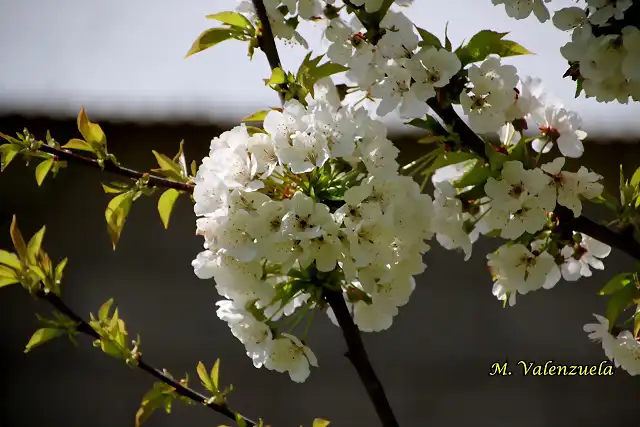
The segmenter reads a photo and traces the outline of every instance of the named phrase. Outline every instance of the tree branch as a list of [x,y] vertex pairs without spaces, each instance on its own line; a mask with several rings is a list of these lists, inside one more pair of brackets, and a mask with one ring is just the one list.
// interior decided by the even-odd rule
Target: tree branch
[[361,381],[365,387],[370,398],[374,405],[376,412],[384,427],[397,427],[399,426],[385,393],[384,389],[373,368],[370,362],[360,335],[360,331],[353,321],[343,296],[341,292],[325,291],[325,298],[331,307],[342,331],[345,340],[347,344],[348,350],[345,356],[349,359],[359,375]]
[[[262,32],[258,37],[259,48],[264,52],[268,60],[271,70],[278,68],[281,68],[281,63],[275,42],[275,40],[268,16],[265,6],[262,0],[252,0],[256,13],[261,24]],[[284,104],[285,96],[283,92],[279,92],[279,96],[282,104]],[[287,91],[289,86],[285,83],[279,85],[283,91]]]
[[[199,404],[202,404],[236,422],[236,416],[242,418],[245,422],[247,426],[252,427],[257,425],[255,422],[231,410],[226,404],[222,405],[211,402],[208,403],[209,399],[205,396],[173,379],[168,376],[162,371],[152,366],[141,358],[139,357],[137,367],[153,376],[158,380],[174,388],[176,393],[182,396],[186,397]],[[51,292],[38,292],[37,296],[47,301],[60,312],[78,324],[77,329],[80,332],[90,336],[95,339],[100,339],[98,332],[91,327],[90,324],[78,315],[69,307],[64,302],[60,297]]]
[[[118,165],[107,159],[104,162],[104,167],[95,159],[83,156],[61,148],[57,148],[44,144],[37,150],[54,155],[57,159],[62,160],[79,163],[88,166],[101,169],[108,172],[134,179],[139,179],[143,177],[145,173]],[[152,175],[149,178],[149,184],[156,187],[172,188],[192,194],[194,186],[192,184],[180,182]]]

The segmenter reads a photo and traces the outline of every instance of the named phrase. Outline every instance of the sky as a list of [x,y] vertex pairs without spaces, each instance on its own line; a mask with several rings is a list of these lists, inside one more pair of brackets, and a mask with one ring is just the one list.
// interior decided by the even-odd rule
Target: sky
[[[234,9],[236,0],[111,0],[107,2],[96,0],[0,0],[0,113],[33,113],[57,116],[74,116],[84,104],[91,119],[98,118],[133,120],[236,122],[255,111],[278,105],[278,96],[261,81],[270,75],[268,63],[258,50],[251,62],[246,55],[246,42],[228,41],[189,58],[183,58],[195,39],[203,30],[216,25],[216,21],[207,20],[204,15]],[[640,102],[621,105],[617,103],[601,104],[592,99],[574,98],[575,82],[561,77],[567,66],[558,49],[569,40],[570,34],[555,29],[551,23],[540,24],[532,15],[528,20],[516,21],[506,15],[502,6],[493,6],[491,0],[415,0],[414,5],[404,12],[418,25],[441,37],[444,33],[445,24],[449,21],[449,35],[455,47],[483,28],[511,33],[506,37],[518,42],[536,54],[505,60],[518,67],[521,76],[529,75],[542,78],[546,89],[567,107],[580,113],[588,132],[617,138],[626,135],[640,135]],[[299,46],[285,46],[279,45],[284,68],[295,70],[307,52]],[[322,53],[320,27],[303,32],[315,52]],[[555,0],[551,3],[555,8],[576,4],[571,0]],[[394,130],[403,125],[396,116],[385,119]]]

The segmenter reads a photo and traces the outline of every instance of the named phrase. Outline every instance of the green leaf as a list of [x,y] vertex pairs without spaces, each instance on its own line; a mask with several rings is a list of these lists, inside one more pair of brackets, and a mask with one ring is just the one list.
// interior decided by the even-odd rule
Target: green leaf
[[175,203],[180,194],[179,190],[173,189],[168,189],[161,195],[158,201],[158,211],[161,219],[166,230],[169,226],[169,222],[172,210]]
[[4,171],[6,168],[17,155],[21,151],[22,147],[16,144],[7,144],[0,146],[0,161],[1,165],[0,167],[0,171]]
[[80,139],[75,138],[70,140],[63,146],[61,148],[78,150],[82,151],[95,152],[94,148],[89,144],[85,141]]
[[634,173],[631,179],[630,184],[634,187],[638,187],[640,184],[640,166]]
[[438,169],[447,166],[463,162],[464,161],[477,158],[473,154],[465,152],[456,152],[453,151],[449,152],[444,152],[436,157],[432,164],[421,174],[424,176],[429,176],[434,173]]
[[583,90],[584,77],[583,79],[583,77],[579,77],[576,81],[576,90],[574,96],[577,99]]
[[111,298],[104,303],[103,303],[99,309],[98,314],[98,319],[102,321],[106,321],[109,317],[109,313],[114,302],[114,298]]
[[251,126],[246,126],[247,132],[248,132],[250,136],[252,136],[258,133],[265,133],[267,132],[263,129],[257,127]]
[[266,84],[269,85],[278,85],[283,84],[287,82],[287,80],[286,73],[280,68],[278,67],[273,69],[270,79],[266,80]]
[[235,415],[237,427],[247,427],[247,424],[241,414],[237,413]]
[[17,219],[14,214],[10,227],[10,235],[18,256],[21,260],[26,261],[28,257],[27,256],[27,247],[23,237],[18,227],[17,223]]
[[144,395],[140,407],[137,412],[135,418],[135,426],[139,427],[158,409],[164,407],[166,412],[170,414],[171,408],[171,401],[175,398],[174,388],[161,382],[158,382],[154,384],[153,388]]
[[620,290],[632,281],[629,278],[632,273],[620,273],[611,278],[599,292],[599,295],[606,295],[614,293]]
[[54,274],[55,279],[56,283],[61,281],[63,276],[64,270],[68,262],[68,258],[65,258],[56,266]]
[[154,150],[151,151],[154,155],[160,168],[153,171],[157,171],[168,177],[180,181],[184,180],[181,174],[181,168],[178,163],[167,156]]
[[19,280],[16,278],[12,278],[0,277],[0,288],[11,285],[17,283],[19,283]]
[[213,28],[203,31],[194,42],[185,57],[188,57],[214,46],[222,42],[236,37],[238,33],[236,30],[225,28]]
[[20,140],[16,138],[5,134],[0,132],[0,138],[4,139],[10,143],[20,145],[21,143],[21,141]]
[[640,331],[640,311],[638,311],[634,316],[634,324],[633,335],[637,338]]
[[100,146],[104,146],[106,143],[106,137],[100,126],[98,124],[90,122],[83,107],[82,107],[77,118],[77,122],[78,128],[84,139],[88,143],[93,146],[94,144]]
[[336,74],[350,70],[348,69],[350,68],[336,63],[328,62],[310,70],[309,75],[311,77],[316,81],[330,76]]
[[102,183],[102,187],[105,193],[110,194],[120,194],[125,192],[129,190],[130,186],[126,184],[114,182],[113,183],[107,184]]
[[330,421],[323,419],[317,418],[315,419],[314,419],[312,427],[327,427],[330,423]]
[[426,119],[414,119],[406,123],[407,124],[426,130],[435,135],[447,136],[449,133],[440,123],[440,122],[430,115],[427,114]]
[[17,279],[16,271],[13,269],[9,267],[2,265],[0,265],[0,278],[6,278]]
[[50,158],[43,161],[36,167],[35,172],[36,179],[38,186],[40,186],[51,169],[54,163],[54,159]]
[[253,25],[247,18],[242,15],[238,13],[228,11],[215,14],[207,15],[206,18],[209,19],[214,19],[231,26],[240,28],[245,29],[253,29]]
[[451,52],[452,50],[452,45],[450,40],[448,36],[448,22],[446,22],[445,29],[445,48],[446,50]]
[[0,264],[2,264],[15,269],[21,269],[21,264],[19,258],[13,253],[4,250],[0,250]]
[[417,27],[416,28],[422,40],[419,45],[422,47],[435,47],[440,49],[442,48],[442,44],[438,37],[424,29]]
[[623,312],[633,304],[633,300],[638,298],[639,290],[634,286],[625,286],[620,290],[612,294],[612,295],[607,304],[606,311],[606,317],[609,321],[610,327],[614,326],[617,319],[620,315]]
[[194,160],[192,160],[190,167],[191,168],[191,172],[192,176],[196,176],[197,174],[198,167],[197,166],[197,162]]
[[29,241],[27,247],[27,257],[28,261],[32,264],[36,264],[37,256],[40,251],[42,242],[46,228],[44,225],[37,233],[35,233]]
[[248,116],[243,119],[242,118],[242,122],[263,122],[269,112],[273,110],[261,110]]
[[51,328],[41,328],[36,331],[32,336],[24,349],[24,353],[28,353],[30,351],[34,348],[62,335],[66,333],[65,329]]
[[454,183],[454,187],[459,188],[464,188],[470,186],[474,186],[480,185],[485,183],[490,176],[492,176],[492,172],[491,168],[487,164],[480,161],[476,161],[473,167],[460,179]]
[[530,54],[533,54],[522,46],[515,42],[503,39],[508,33],[501,33],[489,30],[482,30],[474,35],[465,46],[458,48],[456,52],[463,66],[472,63],[482,61],[492,54],[496,54],[501,57],[505,57]]
[[216,391],[220,390],[219,389],[219,375],[220,359],[218,358],[214,364],[210,374],[211,381]]
[[204,364],[200,361],[197,366],[197,373],[204,387],[208,390],[212,392],[218,391],[217,390],[213,385],[210,378],[206,368]]
[[116,247],[125,224],[126,219],[130,211],[135,197],[135,193],[129,190],[128,192],[117,195],[110,201],[105,211],[105,216],[114,251]]

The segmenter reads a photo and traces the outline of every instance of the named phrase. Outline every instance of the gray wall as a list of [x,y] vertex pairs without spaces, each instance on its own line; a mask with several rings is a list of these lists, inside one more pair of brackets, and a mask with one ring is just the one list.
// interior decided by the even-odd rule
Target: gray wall
[[[135,204],[116,252],[111,251],[103,215],[108,198],[100,189],[101,172],[73,166],[38,188],[33,177],[33,165],[27,169],[17,160],[0,177],[0,247],[9,248],[8,229],[12,213],[17,213],[23,233],[30,235],[46,223],[45,248],[56,261],[67,255],[69,260],[62,296],[80,313],[95,312],[102,302],[114,296],[131,334],[140,333],[145,359],[178,375],[188,372],[193,379],[199,359],[210,366],[218,357],[222,359],[222,382],[235,384],[230,405],[253,418],[262,417],[275,427],[309,426],[314,417],[325,417],[337,426],[360,427],[379,425],[355,372],[343,355],[345,347],[339,330],[324,317],[317,318],[309,340],[321,365],[302,386],[291,382],[286,375],[253,368],[241,345],[215,315],[216,292],[212,283],[195,278],[190,263],[200,249],[202,240],[194,235],[194,217],[188,200],[179,200],[169,231],[164,231],[155,209],[155,200],[143,199]],[[591,313],[603,313],[605,301],[594,294],[609,276],[632,267],[632,260],[616,251],[606,260],[607,271],[575,283],[560,283],[553,291],[539,291],[518,299],[517,306],[505,310],[491,294],[491,281],[486,269],[485,254],[500,242],[485,239],[474,247],[474,257],[465,263],[460,255],[447,252],[436,245],[426,256],[427,270],[420,278],[412,301],[402,309],[390,331],[365,335],[365,343],[402,426],[594,426],[637,427],[640,423],[637,406],[640,398],[640,379],[620,371],[609,377],[524,377],[518,369],[509,377],[488,377],[492,362],[526,360],[542,362],[551,359],[564,364],[597,364],[605,357],[598,345],[590,343],[581,327],[592,320]],[[48,313],[49,307],[15,286],[0,290],[0,427],[108,427],[132,425],[141,397],[153,383],[151,378],[96,350],[84,337],[77,348],[61,339],[25,355],[22,349],[37,325],[33,312]],[[179,140],[185,138],[188,158],[199,158],[205,153],[215,128],[189,126],[142,127],[104,124],[112,149],[124,163],[140,168],[153,167],[151,147],[173,154]],[[148,426],[214,426],[228,421],[203,407],[186,407],[176,404],[173,415],[154,414]],[[589,146],[586,161],[604,172],[615,173],[620,159],[631,165],[640,163],[637,148],[629,146]],[[74,123],[0,117],[0,130],[7,133],[22,129],[25,124],[40,136],[49,127],[60,142],[76,135]]]

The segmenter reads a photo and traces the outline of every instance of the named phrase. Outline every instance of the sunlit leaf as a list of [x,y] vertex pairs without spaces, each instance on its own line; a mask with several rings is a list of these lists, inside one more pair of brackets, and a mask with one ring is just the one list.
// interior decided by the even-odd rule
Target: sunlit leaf
[[345,66],[336,63],[328,62],[310,70],[309,74],[315,81],[349,70],[349,68]]
[[324,419],[316,418],[313,422],[313,423],[312,427],[327,427],[330,423],[330,421]]
[[475,62],[482,61],[492,54],[498,55],[501,57],[505,57],[521,55],[532,54],[532,52],[515,42],[503,39],[508,33],[501,33],[489,30],[482,30],[474,35],[465,46],[458,48],[456,52],[463,66]]
[[77,122],[78,128],[83,137],[85,141],[91,145],[95,144],[103,147],[106,143],[106,137],[100,126],[98,124],[90,122],[83,107],[82,107],[79,113],[77,118]]
[[41,248],[42,242],[46,228],[44,225],[39,231],[32,236],[27,245],[27,257],[28,261],[32,264],[36,264],[36,258]]
[[219,390],[219,375],[220,359],[217,359],[211,371],[210,376],[213,385],[216,391]]
[[17,278],[12,278],[0,277],[0,288],[14,284],[19,282]]
[[102,187],[105,193],[110,194],[120,194],[125,192],[129,190],[130,186],[124,184],[116,183],[106,184],[102,183]]
[[105,321],[109,318],[109,313],[114,302],[114,298],[111,298],[101,305],[98,312],[98,319]]
[[7,144],[0,146],[0,161],[1,165],[0,167],[0,171],[4,171],[5,169],[17,155],[21,151],[22,147],[16,144]]
[[185,57],[188,57],[205,50],[218,44],[219,43],[236,37],[238,31],[228,28],[213,28],[203,31],[194,42]]
[[165,228],[168,228],[171,214],[175,203],[181,193],[175,189],[168,189],[161,195],[158,201],[158,211],[161,219]]
[[55,278],[55,281],[58,282],[62,280],[64,272],[64,270],[68,262],[68,258],[65,258],[56,266],[54,274]]
[[82,151],[95,152],[94,148],[89,144],[85,141],[80,139],[75,138],[68,141],[67,144],[63,145],[62,148],[69,149],[78,150]]
[[51,328],[41,328],[34,333],[25,347],[24,352],[27,353],[34,348],[62,335],[66,333],[65,329]]
[[606,307],[606,318],[608,319],[610,326],[613,326],[620,315],[623,312],[633,304],[634,299],[638,298],[639,290],[634,286],[626,286],[611,295]]
[[19,258],[13,253],[4,250],[0,250],[0,263],[15,269],[19,269],[21,268],[21,264]]
[[263,122],[269,112],[273,110],[261,110],[248,116],[243,119],[242,118],[242,122]]
[[204,387],[208,390],[212,392],[216,391],[217,390],[213,385],[211,381],[211,379],[205,366],[202,362],[199,362],[197,366],[197,373]]
[[272,72],[271,76],[266,82],[267,85],[276,85],[283,84],[287,82],[286,74],[283,69],[282,69],[278,67],[272,70]]
[[206,18],[209,19],[214,19],[228,25],[245,29],[252,29],[253,27],[252,23],[248,19],[242,15],[238,13],[232,12],[222,12],[215,14],[207,15]]
[[139,427],[158,409],[164,407],[166,412],[170,414],[171,408],[171,402],[174,396],[174,388],[161,382],[156,382],[152,389],[145,394],[142,400],[141,405],[136,414],[135,421],[135,426]]
[[105,216],[114,251],[116,247],[125,224],[125,222],[134,201],[135,193],[128,191],[128,192],[117,195],[110,201],[105,211]]
[[633,187],[637,187],[640,186],[640,166],[634,173],[630,181],[630,183]]
[[27,247],[23,237],[18,227],[17,223],[17,219],[15,215],[14,215],[11,222],[10,231],[10,235],[19,258],[25,261],[27,260]]
[[154,169],[154,171],[157,171],[170,178],[180,181],[182,180],[181,169],[180,165],[178,163],[167,156],[154,150],[151,151],[155,157],[157,162],[160,167],[159,169]]
[[36,180],[39,187],[42,183],[51,169],[54,163],[54,158],[49,158],[51,159],[46,159],[37,165],[35,171]]

